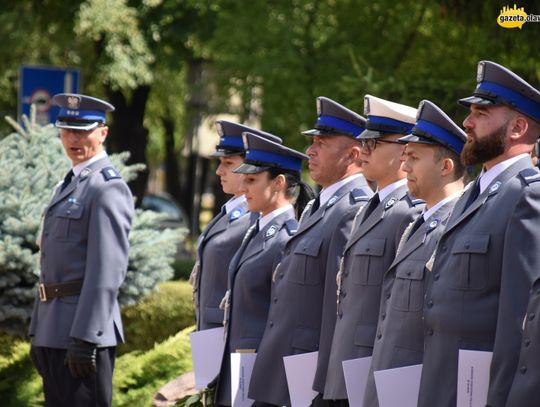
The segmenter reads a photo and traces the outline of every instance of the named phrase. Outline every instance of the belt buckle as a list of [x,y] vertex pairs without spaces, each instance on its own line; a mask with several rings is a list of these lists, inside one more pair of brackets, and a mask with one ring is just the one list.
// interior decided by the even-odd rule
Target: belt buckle
[[40,283],[39,286],[39,297],[41,302],[46,302],[47,300],[46,292],[45,287],[46,286],[42,283]]

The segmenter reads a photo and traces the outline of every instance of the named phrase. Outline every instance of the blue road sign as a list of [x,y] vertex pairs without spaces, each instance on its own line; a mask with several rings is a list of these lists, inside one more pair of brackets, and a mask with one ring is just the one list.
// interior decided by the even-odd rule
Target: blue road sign
[[20,118],[22,114],[29,115],[30,111],[30,107],[33,102],[36,106],[36,121],[40,124],[45,124],[54,122],[60,108],[51,105],[52,96],[58,93],[79,93],[80,73],[78,69],[72,68],[33,66],[23,65],[20,69],[20,79],[18,109],[18,117]]

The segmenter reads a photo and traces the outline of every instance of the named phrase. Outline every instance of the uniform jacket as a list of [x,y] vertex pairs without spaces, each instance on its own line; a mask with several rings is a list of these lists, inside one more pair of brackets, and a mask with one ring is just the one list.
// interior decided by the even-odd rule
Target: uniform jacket
[[[253,371],[249,391],[249,397],[255,400],[280,405],[290,405],[290,401],[283,362],[284,356],[315,351],[319,350],[321,331],[321,321],[324,317],[323,306],[327,288],[335,294],[336,286],[335,280],[340,256],[350,230],[354,216],[358,209],[372,193],[364,178],[360,177],[352,180],[337,190],[327,203],[309,216],[309,206],[306,210],[297,232],[285,245],[281,262],[275,270],[275,281],[272,287],[272,298],[265,330]],[[335,299],[324,312],[335,313]]]
[[456,387],[459,349],[487,351],[493,351],[487,404],[494,407],[504,406],[518,361],[523,318],[526,311],[529,289],[534,278],[540,269],[540,245],[538,229],[540,222],[539,200],[531,199],[530,195],[540,187],[539,183],[529,183],[528,178],[536,174],[528,156],[516,162],[494,179],[482,194],[463,212],[464,207],[472,188],[467,191],[458,201],[437,246],[432,272],[432,278],[427,290],[424,306],[424,359],[418,406],[454,407],[456,403]]
[[422,363],[423,349],[423,327],[422,314],[425,291],[430,273],[425,267],[432,255],[438,239],[442,232],[457,198],[446,203],[430,216],[418,230],[411,235],[410,226],[404,233],[395,258],[384,276],[377,332],[373,350],[372,361],[364,397],[364,407],[379,407],[373,374],[375,371],[413,365]]
[[342,361],[367,356],[371,357],[378,317],[383,276],[394,259],[403,232],[410,222],[416,218],[423,209],[422,201],[413,199],[408,195],[406,186],[401,186],[389,194],[374,210],[367,218],[359,218],[346,244],[342,261],[341,280],[341,288],[337,298],[339,302],[335,329],[332,344],[324,393],[324,398],[334,400],[347,398]]
[[218,401],[219,405],[231,405],[230,353],[240,349],[257,350],[265,329],[271,298],[272,273],[283,248],[288,239],[296,232],[297,225],[293,208],[275,217],[251,239],[243,243],[231,261],[229,268],[229,297],[226,344],[219,381]]
[[40,283],[52,284],[84,279],[80,295],[61,297],[42,302],[36,297],[29,332],[34,346],[66,349],[71,337],[94,343],[101,347],[114,346],[123,341],[123,329],[117,295],[127,270],[129,244],[128,239],[133,213],[133,198],[127,185],[106,157],[88,165],[61,193],[58,187],[44,213],[41,243],[41,266]]
[[[506,404],[509,407],[536,407],[540,399],[540,295],[540,279],[537,278],[530,291],[528,307],[523,319],[523,334],[520,353],[516,371]],[[538,201],[540,197],[537,195],[534,199]]]
[[199,239],[198,256],[194,272],[194,299],[198,331],[222,326],[223,320],[223,311],[218,307],[227,289],[227,277],[229,263],[239,247],[245,234],[251,223],[251,217],[247,209],[247,203],[244,202],[228,213],[220,213],[210,222]]

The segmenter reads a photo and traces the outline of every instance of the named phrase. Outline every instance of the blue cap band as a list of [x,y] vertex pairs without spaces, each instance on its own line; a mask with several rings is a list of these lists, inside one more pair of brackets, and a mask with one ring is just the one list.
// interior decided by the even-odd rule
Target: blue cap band
[[493,92],[500,96],[505,102],[510,103],[518,110],[540,121],[540,104],[508,88],[496,83],[484,81],[479,84],[477,89],[479,89]]
[[258,150],[250,150],[252,149],[246,151],[245,163],[249,163],[251,161],[258,165],[262,164],[262,165],[274,167],[278,167],[296,171],[300,171],[302,164],[302,160],[294,157],[281,155],[279,154],[266,151]]
[[238,136],[226,135],[224,135],[220,137],[220,141],[218,146],[216,147],[219,148],[237,148],[244,150],[244,147],[242,137]]
[[368,116],[366,127],[370,130],[380,131],[381,133],[394,134],[410,134],[414,124],[404,122],[386,117],[378,116]]
[[[465,143],[460,137],[437,125],[431,122],[424,120],[418,120],[414,128],[432,135],[435,136],[434,139],[442,141],[452,148],[456,152],[460,154],[462,150]],[[414,129],[413,132],[414,135]]]
[[61,108],[59,112],[58,117],[65,118],[72,118],[75,120],[98,121],[105,123],[106,117],[105,112],[96,110],[72,109],[65,108]]
[[335,129],[337,133],[342,132],[346,134],[350,134],[356,137],[365,130],[363,127],[357,126],[345,120],[332,116],[324,115],[320,115],[317,119],[315,126],[317,128],[323,128],[327,127],[328,128]]

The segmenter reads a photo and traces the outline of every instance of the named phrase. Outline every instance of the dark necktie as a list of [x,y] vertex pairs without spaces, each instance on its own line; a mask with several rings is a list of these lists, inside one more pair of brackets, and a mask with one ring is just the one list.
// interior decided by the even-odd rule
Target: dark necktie
[[61,186],[61,192],[70,184],[73,178],[74,174],[74,173],[71,169],[66,175]]
[[311,210],[310,215],[311,215],[317,211],[318,208],[319,210],[320,204],[320,195],[318,195],[315,199],[311,207]]
[[414,222],[413,226],[412,226],[408,235],[407,240],[409,240],[414,233],[424,224],[425,220],[423,215],[420,215]]
[[375,209],[380,203],[380,198],[378,193],[374,194],[376,195],[373,195],[363,210],[363,215],[362,220],[364,220],[368,218],[368,217]]
[[477,177],[477,178],[472,188],[471,187],[471,192],[463,209],[462,213],[464,213],[471,204],[477,199],[480,194],[480,177]]

